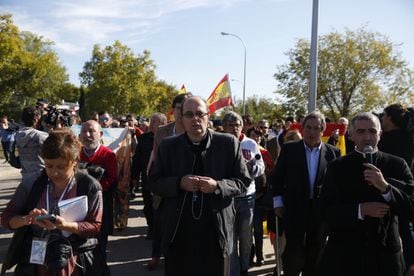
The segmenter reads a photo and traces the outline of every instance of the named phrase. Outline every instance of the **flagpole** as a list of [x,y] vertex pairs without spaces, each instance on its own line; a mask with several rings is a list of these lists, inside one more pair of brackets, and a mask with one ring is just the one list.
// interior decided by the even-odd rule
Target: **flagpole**
[[226,36],[224,35],[228,35],[236,37],[242,44],[244,48],[244,69],[243,86],[243,115],[247,114],[246,113],[245,98],[245,93],[246,75],[246,59],[247,53],[246,46],[243,40],[237,35],[232,33],[222,32],[221,31],[221,35]]
[[318,52],[318,36],[317,38],[318,32],[318,0],[313,0],[312,24],[311,42],[310,57],[310,79],[309,84],[308,107],[308,112],[312,112],[312,111],[316,110],[317,86],[317,74]]

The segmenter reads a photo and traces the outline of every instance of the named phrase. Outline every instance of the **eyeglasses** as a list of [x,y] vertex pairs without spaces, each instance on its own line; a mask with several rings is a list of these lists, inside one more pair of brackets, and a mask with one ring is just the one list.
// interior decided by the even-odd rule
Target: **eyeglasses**
[[265,126],[261,126],[258,128],[263,129],[268,129],[270,127]]
[[195,117],[200,118],[202,118],[208,115],[208,113],[206,113],[199,111],[196,112],[188,111],[184,113],[183,112],[183,117],[188,118],[186,119],[191,119]]
[[105,122],[103,121],[109,121],[109,118],[105,117],[101,117],[100,119],[99,117],[99,121]]

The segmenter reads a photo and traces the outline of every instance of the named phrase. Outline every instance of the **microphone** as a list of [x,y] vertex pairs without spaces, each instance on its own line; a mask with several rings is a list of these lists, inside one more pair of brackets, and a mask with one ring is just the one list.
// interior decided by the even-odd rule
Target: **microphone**
[[249,163],[250,163],[254,165],[258,161],[262,158],[262,157],[259,153],[255,155],[254,158],[253,158],[246,162]]
[[363,149],[363,150],[365,157],[365,163],[373,164],[373,151],[374,151],[372,146],[368,145],[366,145]]

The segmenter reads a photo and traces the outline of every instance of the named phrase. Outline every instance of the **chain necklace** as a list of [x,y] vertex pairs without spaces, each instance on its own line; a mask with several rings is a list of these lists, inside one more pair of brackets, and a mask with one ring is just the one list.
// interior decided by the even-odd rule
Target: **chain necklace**
[[200,210],[198,216],[195,215],[194,207],[194,203],[197,201],[198,195],[197,197],[197,192],[193,192],[192,203],[192,216],[194,220],[198,221],[201,217],[203,210],[203,198],[204,193],[201,193],[201,199]]

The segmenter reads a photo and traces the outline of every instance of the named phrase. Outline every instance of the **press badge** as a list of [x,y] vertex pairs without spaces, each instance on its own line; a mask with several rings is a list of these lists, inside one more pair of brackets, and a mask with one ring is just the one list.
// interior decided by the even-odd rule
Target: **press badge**
[[44,264],[46,251],[47,245],[47,239],[33,238],[31,248],[30,263],[35,264]]

